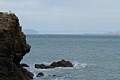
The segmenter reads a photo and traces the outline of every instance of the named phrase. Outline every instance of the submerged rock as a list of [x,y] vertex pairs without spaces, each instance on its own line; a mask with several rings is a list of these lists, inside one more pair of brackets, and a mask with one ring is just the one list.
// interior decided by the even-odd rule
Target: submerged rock
[[53,63],[49,65],[41,64],[35,64],[35,68],[37,68],[40,69],[38,68],[42,69],[46,69],[58,67],[73,67],[74,65],[69,61],[67,61],[63,59],[63,60],[55,62],[53,62]]
[[38,73],[36,77],[40,77],[44,76],[43,72],[39,72],[41,73]]
[[30,46],[30,45],[26,43],[26,37],[23,32],[22,32],[20,24],[19,26],[19,22],[18,18],[15,14],[11,13],[6,13],[0,12],[0,80],[29,80],[33,78],[33,74],[22,67],[20,66],[20,62],[23,58],[24,55],[29,52],[31,47]]

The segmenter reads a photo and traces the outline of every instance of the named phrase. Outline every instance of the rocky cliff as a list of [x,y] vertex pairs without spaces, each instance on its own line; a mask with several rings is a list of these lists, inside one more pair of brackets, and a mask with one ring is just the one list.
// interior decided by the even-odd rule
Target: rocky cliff
[[30,45],[26,43],[26,37],[23,32],[22,33],[21,26],[19,24],[19,20],[18,18],[15,14],[11,13],[6,13],[0,12],[0,80],[29,80],[33,78],[33,77],[32,73],[28,71],[20,66],[20,62],[23,58],[24,55],[29,52],[31,47],[30,46]]

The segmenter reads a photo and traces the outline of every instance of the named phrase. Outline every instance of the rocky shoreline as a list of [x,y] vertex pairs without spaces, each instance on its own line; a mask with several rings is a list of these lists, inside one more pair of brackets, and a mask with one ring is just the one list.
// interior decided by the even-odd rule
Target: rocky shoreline
[[[1,63],[0,68],[0,80],[29,80],[33,79],[33,73],[32,73],[23,67],[28,67],[30,66],[24,63],[20,64],[20,63],[23,58],[30,50],[31,46],[28,43],[27,45],[26,38],[25,34],[22,31],[22,27],[20,26],[18,17],[15,14],[6,12],[0,12],[0,65]],[[34,67],[38,69],[49,69],[59,67],[73,67],[74,65],[69,61],[67,61],[63,59],[63,60],[51,63],[50,65],[40,64],[35,64],[35,66]],[[41,72],[39,73],[38,73],[36,77],[40,77],[45,75]]]
[[0,68],[0,80],[29,80],[33,79],[33,74],[21,66],[20,65],[20,61],[24,58],[22,57],[26,55],[25,54],[29,52],[31,47],[30,46],[30,45],[26,43],[26,37],[22,31],[21,26],[19,24],[19,20],[17,16],[15,14],[11,13],[4,12],[0,12],[0,65],[1,63]]

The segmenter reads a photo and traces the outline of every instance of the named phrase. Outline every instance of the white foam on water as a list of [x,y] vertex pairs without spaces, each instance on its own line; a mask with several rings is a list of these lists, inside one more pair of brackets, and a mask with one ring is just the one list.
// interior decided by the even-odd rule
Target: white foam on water
[[[52,71],[58,69],[76,69],[74,68],[81,69],[85,68],[89,65],[86,63],[80,63],[75,61],[73,62],[72,62],[74,66],[75,67],[59,67],[48,69],[38,69],[33,66],[35,65],[33,65],[28,68],[25,68],[31,72],[33,72],[33,73],[37,71]],[[44,62],[44,63],[49,64],[48,62]]]
[[[34,80],[36,80],[37,77],[36,76],[38,72],[42,72],[46,71],[44,72],[48,71],[46,72],[53,71],[59,69],[82,69],[87,67],[89,65],[86,63],[80,63],[75,61],[73,62],[72,62],[74,66],[75,67],[60,67],[48,69],[38,69],[33,66],[35,65],[33,65],[28,68],[25,68],[34,74]],[[48,80],[66,80],[62,77],[55,77],[50,79]],[[49,64],[50,63],[44,62],[45,64]],[[44,76],[47,77],[47,74]]]
[[58,78],[54,78],[56,79],[50,79],[53,80],[66,80],[62,78],[60,78],[62,79]]
[[33,78],[36,78],[37,74],[36,76],[36,73],[32,73],[34,74]]
[[80,66],[83,68],[84,68],[88,65],[86,63],[82,63]]
[[76,67],[80,64],[78,62],[73,62],[74,67]]
[[85,68],[89,65],[86,63],[85,63],[73,62],[74,66],[74,68]]

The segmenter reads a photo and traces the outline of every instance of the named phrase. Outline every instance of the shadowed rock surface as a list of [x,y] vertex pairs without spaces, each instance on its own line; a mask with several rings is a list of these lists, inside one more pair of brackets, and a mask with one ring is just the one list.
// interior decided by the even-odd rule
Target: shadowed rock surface
[[20,66],[23,67],[31,67],[29,65],[25,63],[21,63]]
[[45,75],[41,72],[40,72],[35,76],[37,77],[41,77]]
[[33,78],[33,74],[20,66],[20,62],[23,58],[24,55],[29,52],[31,47],[30,46],[30,45],[26,43],[26,37],[23,32],[22,32],[20,24],[19,26],[19,22],[18,18],[15,14],[11,13],[4,13],[0,12],[0,80],[29,80]]
[[38,68],[43,69],[48,69],[58,67],[73,67],[74,65],[69,61],[67,61],[63,59],[63,60],[55,62],[53,62],[53,63],[49,65],[41,64],[35,64],[35,68],[37,68],[40,69]]
[[53,62],[50,66],[57,67],[73,67],[73,64],[69,61],[67,61],[63,59],[63,60],[57,62]]

